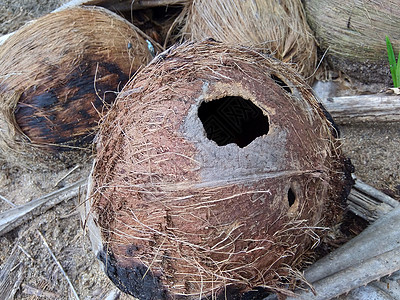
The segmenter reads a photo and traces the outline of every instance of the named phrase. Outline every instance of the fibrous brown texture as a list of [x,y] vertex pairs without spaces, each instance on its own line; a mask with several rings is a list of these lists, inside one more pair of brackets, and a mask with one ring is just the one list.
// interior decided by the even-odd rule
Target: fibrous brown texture
[[280,60],[289,63],[305,77],[309,77],[314,73],[316,65],[316,47],[313,35],[306,21],[302,4],[300,0],[275,0],[271,1],[257,0],[234,1],[228,0],[193,0],[188,12],[187,19],[181,31],[182,37],[187,40],[200,40],[210,37],[222,42],[253,47],[258,51],[272,55]]
[[365,82],[390,82],[390,74],[387,59],[385,36],[388,35],[392,41],[394,49],[400,50],[400,33],[398,29],[400,21],[400,16],[398,12],[399,4],[398,0],[365,1],[359,0],[351,1],[341,0],[305,0],[305,9],[309,23],[314,32],[319,45],[323,51],[328,50],[328,57],[334,62],[336,67],[348,74]]
[[47,157],[62,157],[67,161],[71,153],[66,153],[87,147],[93,136],[102,112],[114,101],[116,94],[136,71],[151,59],[146,42],[128,22],[115,14],[101,8],[89,7],[82,7],[49,14],[23,27],[8,39],[0,48],[0,112],[1,118],[0,143],[4,158],[20,164],[25,161],[29,165],[41,160],[48,164]]
[[213,297],[224,299],[225,287],[233,287],[245,291],[257,286],[279,290],[281,277],[291,277],[303,253],[318,242],[321,227],[332,225],[340,213],[340,201],[347,176],[337,140],[333,137],[333,128],[326,118],[307,84],[288,66],[276,60],[245,48],[228,46],[211,40],[198,43],[188,43],[160,54],[125,87],[102,124],[99,135],[96,160],[90,179],[87,215],[89,223],[95,221],[97,229],[88,228],[98,236],[92,237],[100,259],[104,261],[108,275],[122,289],[140,299],[167,299]]

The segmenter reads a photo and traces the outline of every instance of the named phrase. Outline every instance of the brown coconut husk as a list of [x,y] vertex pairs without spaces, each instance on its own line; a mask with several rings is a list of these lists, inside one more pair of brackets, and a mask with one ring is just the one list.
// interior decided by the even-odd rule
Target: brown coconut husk
[[14,163],[31,167],[41,162],[45,165],[76,162],[83,152],[88,152],[101,115],[114,100],[117,93],[138,69],[149,62],[151,58],[146,42],[130,23],[106,9],[94,7],[77,7],[47,15],[23,27],[8,39],[0,48],[0,150],[4,158]]
[[231,1],[227,0],[194,0],[188,10],[187,19],[181,31],[182,39],[198,41],[210,37],[216,40],[235,45],[242,45],[252,47],[261,52],[271,54],[281,61],[289,63],[305,77],[310,79],[315,70],[316,64],[316,47],[313,35],[306,21],[301,0],[268,1],[260,0]]
[[368,1],[324,0],[304,0],[307,17],[318,41],[320,48],[324,51],[328,50],[327,56],[333,67],[365,83],[382,83],[391,84],[391,79],[386,49],[385,36],[389,36],[397,55],[400,48],[400,33],[398,29],[400,23],[399,4],[398,0]]
[[[88,227],[96,254],[105,263],[105,271],[118,287],[140,299],[222,299],[233,289],[237,294],[259,287],[281,292],[283,279],[298,279],[296,265],[301,262],[303,253],[318,243],[322,228],[334,224],[341,215],[341,204],[352,182],[331,123],[326,118],[310,88],[302,78],[286,64],[248,49],[210,41],[187,43],[159,55],[126,86],[103,122],[98,136],[96,161],[89,180],[88,197],[84,220]],[[235,126],[252,129],[236,135]],[[212,106],[223,101],[224,105],[207,111],[204,107]],[[221,118],[213,115],[212,111],[222,112]]]

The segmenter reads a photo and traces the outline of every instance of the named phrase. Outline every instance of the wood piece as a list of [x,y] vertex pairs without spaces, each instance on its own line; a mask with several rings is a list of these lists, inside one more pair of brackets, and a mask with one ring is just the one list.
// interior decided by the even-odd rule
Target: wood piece
[[61,202],[72,198],[78,195],[82,189],[86,186],[86,179],[82,179],[72,184],[60,189],[50,193],[44,196],[31,201],[25,204],[8,210],[0,213],[0,236],[10,231],[25,222],[42,213],[56,205]]
[[323,300],[332,299],[351,290],[399,270],[400,266],[400,247],[368,259],[350,267],[333,274],[318,281],[311,283],[317,294],[314,294],[310,291],[305,291],[298,294],[294,298],[289,297],[285,300]]
[[28,295],[39,297],[41,297],[52,300],[60,299],[61,297],[60,295],[55,293],[39,289],[27,284],[22,284],[22,293]]
[[82,5],[98,5],[102,2],[104,2],[105,1],[97,0],[71,0],[66,3],[62,5],[58,8],[53,11],[54,12],[60,11],[66,9]]
[[371,223],[392,210],[399,205],[399,202],[371,186],[366,184],[359,179],[355,178],[356,182],[351,191],[348,197],[348,207],[353,213]]
[[0,200],[1,200],[5,202],[11,206],[14,207],[16,207],[16,205],[10,201],[5,197],[0,195]]
[[309,291],[302,291],[297,293],[298,298],[288,298],[288,300],[301,299],[329,299],[348,292],[357,287],[365,285],[384,276],[389,275],[394,272],[400,270],[400,263],[399,259],[400,251],[400,233],[398,229],[400,225],[400,206],[397,207],[376,221],[372,224],[360,234],[341,247],[315,263],[304,272],[304,278],[315,288],[316,296]]
[[17,243],[12,250],[10,255],[4,263],[0,267],[0,299],[9,300],[14,299],[14,296],[18,290],[23,279],[23,271],[24,269],[22,263],[18,262],[18,257],[20,250]]
[[103,299],[105,300],[118,300],[121,294],[122,293],[118,290],[115,289],[113,290],[107,294],[106,298]]
[[325,108],[333,117],[336,123],[340,124],[344,124],[360,122],[377,122],[400,121],[400,96],[396,95],[380,94],[376,94],[372,95],[349,96],[343,97],[331,97],[326,99],[322,99],[321,101]]
[[400,206],[399,206],[373,223],[357,236],[327,256],[312,265],[309,269],[305,271],[305,278],[312,283],[352,266],[357,265],[361,262],[370,258],[392,250],[399,247],[400,235],[399,227],[400,229]]
[[133,0],[126,1],[104,0],[73,0],[66,3],[56,10],[63,10],[63,9],[80,5],[96,5],[104,7],[114,11],[119,11],[119,12],[135,10],[143,9],[147,8],[163,6],[180,5],[184,5],[188,3],[188,0],[151,0],[131,1]]
[[[349,196],[348,202],[350,210],[370,222],[377,220],[359,235],[338,249],[314,264],[305,271],[304,277],[311,285],[317,294],[313,294],[310,290],[296,292],[296,297],[290,297],[286,300],[304,299],[317,300],[333,298],[356,288],[367,284],[399,270],[400,266],[399,261],[400,247],[398,243],[400,239],[400,234],[397,229],[400,224],[400,207],[398,201],[355,178],[356,182]],[[272,295],[263,300],[277,300],[276,295]]]

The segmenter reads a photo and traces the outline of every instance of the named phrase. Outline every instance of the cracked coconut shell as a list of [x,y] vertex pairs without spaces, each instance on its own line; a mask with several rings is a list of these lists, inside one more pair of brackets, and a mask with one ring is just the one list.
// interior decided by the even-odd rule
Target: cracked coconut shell
[[351,187],[350,164],[342,155],[335,130],[306,82],[284,63],[246,48],[228,46],[210,40],[197,43],[187,43],[160,54],[130,82],[118,96],[116,103],[102,123],[97,144],[97,155],[90,178],[84,219],[89,229],[94,250],[105,265],[105,272],[120,289],[140,299],[224,299],[226,293],[244,293],[259,286],[280,292],[283,278],[292,279],[304,253],[319,241],[322,227],[334,225],[342,214],[341,205]]
[[151,58],[146,42],[130,23],[106,9],[95,7],[78,7],[52,13],[24,26],[4,42],[0,49],[0,149],[5,159],[20,165],[33,166],[41,162],[47,166],[59,161],[70,163],[75,162],[89,146],[93,138],[100,118],[104,112],[115,99],[116,94],[138,69],[149,62]]

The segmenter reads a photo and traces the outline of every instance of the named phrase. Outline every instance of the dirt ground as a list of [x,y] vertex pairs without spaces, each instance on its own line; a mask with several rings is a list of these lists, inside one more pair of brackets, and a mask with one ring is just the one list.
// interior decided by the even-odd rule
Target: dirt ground
[[[100,264],[94,256],[88,238],[84,233],[77,208],[82,196],[63,202],[10,232],[0,237],[0,272],[0,283],[8,261],[13,264],[15,275],[14,280],[20,279],[14,299],[75,299],[70,286],[46,246],[46,242],[70,280],[80,299],[106,299],[116,289],[102,270]],[[400,197],[400,161],[397,156],[400,145],[400,123],[368,124],[360,123],[340,127],[342,134],[344,152],[351,158],[356,170],[356,175],[365,182],[396,197]],[[55,186],[70,170],[63,170],[57,173],[49,172],[30,171],[10,166],[0,159],[0,195],[15,205],[20,205],[81,179],[86,178],[89,172],[90,162],[80,166]],[[16,30],[23,24],[58,7],[66,1],[48,0],[22,0],[18,1],[0,0],[0,35]],[[337,92],[329,96],[348,94],[375,93],[386,87],[360,85],[353,81],[354,89]],[[6,211],[14,206],[0,199],[0,212]],[[0,299],[7,299],[0,287]],[[134,299],[127,295],[121,295],[120,299]],[[8,259],[16,257],[16,262],[12,263]]]

